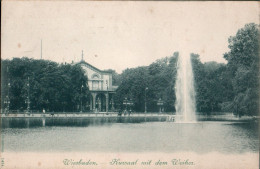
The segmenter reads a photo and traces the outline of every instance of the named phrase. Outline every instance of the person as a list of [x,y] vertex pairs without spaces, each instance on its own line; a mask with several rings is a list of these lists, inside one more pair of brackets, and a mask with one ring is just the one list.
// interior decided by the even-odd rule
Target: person
[[43,107],[43,114],[45,114],[45,109]]

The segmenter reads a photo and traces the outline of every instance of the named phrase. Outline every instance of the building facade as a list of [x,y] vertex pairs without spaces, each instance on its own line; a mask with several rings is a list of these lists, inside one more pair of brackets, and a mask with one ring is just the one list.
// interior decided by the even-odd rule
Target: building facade
[[116,91],[118,86],[113,86],[112,77],[112,72],[108,71],[103,71],[93,66],[86,62],[83,59],[78,63],[82,68],[85,72],[86,77],[87,76],[88,80],[88,84],[89,90],[91,94],[91,97],[89,101],[89,105],[90,111],[97,112],[103,112],[114,111],[115,109],[114,101],[113,97]]

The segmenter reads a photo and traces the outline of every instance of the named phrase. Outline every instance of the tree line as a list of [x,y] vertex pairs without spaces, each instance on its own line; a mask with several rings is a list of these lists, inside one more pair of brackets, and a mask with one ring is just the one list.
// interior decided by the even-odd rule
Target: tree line
[[8,106],[4,103],[6,102],[9,91],[10,110],[23,110],[27,109],[27,100],[29,94],[30,105],[30,109],[33,110],[41,111],[44,109],[47,111],[78,111],[80,106],[80,102],[82,101],[83,105],[82,107],[86,107],[86,101],[89,94],[87,83],[87,78],[79,65],[63,64],[59,64],[51,61],[45,60],[35,60],[24,57],[22,58],[15,58],[11,60],[1,60],[1,105]]
[[[201,63],[199,54],[191,53],[192,69],[193,69],[196,95],[196,111],[208,114],[212,112],[232,112],[238,115],[257,115],[259,110],[259,25],[251,23],[238,30],[237,34],[228,38],[229,46],[229,51],[222,56],[227,60],[227,64],[214,62]],[[29,58],[15,58],[11,60],[1,60],[1,69],[2,73],[1,80],[1,103],[3,106],[9,89],[10,97],[10,109],[16,110],[21,109],[26,109],[26,105],[25,101],[28,94],[28,88],[27,84],[29,79],[30,96],[32,109],[39,110],[44,108],[54,111],[79,111],[81,106],[80,103],[82,101],[84,109],[88,109],[90,96],[89,90],[87,84],[87,78],[79,65],[63,64],[58,64],[52,61],[28,59]],[[139,112],[144,112],[146,101],[147,105],[147,111],[152,112],[158,112],[159,109],[157,103],[160,98],[163,102],[164,112],[174,112],[176,99],[175,94],[175,84],[177,73],[177,61],[179,56],[179,52],[174,52],[171,56],[165,57],[154,62],[148,66],[143,66],[124,70],[120,75],[112,70],[113,85],[119,86],[114,97],[115,105],[117,109],[124,109],[123,102],[126,98],[133,101],[133,110]],[[7,86],[10,82],[10,87]]]
[[[198,54],[191,53],[192,66],[194,75],[196,96],[196,111],[202,113],[209,114],[212,112],[232,112],[240,116],[243,115],[257,115],[259,111],[259,25],[251,23],[252,24],[246,24],[244,28],[238,30],[237,34],[228,38],[229,46],[229,51],[222,56],[227,60],[227,64],[214,62],[210,62],[202,63]],[[147,102],[147,107],[148,111],[158,111],[157,101],[161,98],[164,102],[164,110],[168,112],[175,112],[175,84],[177,72],[176,64],[180,53],[176,52],[171,56],[160,59],[148,66],[146,66],[124,70],[120,75],[114,74],[116,81],[119,86],[115,97],[117,102],[123,107],[122,101],[126,98],[134,100],[134,110],[143,112],[145,108],[145,99]]]

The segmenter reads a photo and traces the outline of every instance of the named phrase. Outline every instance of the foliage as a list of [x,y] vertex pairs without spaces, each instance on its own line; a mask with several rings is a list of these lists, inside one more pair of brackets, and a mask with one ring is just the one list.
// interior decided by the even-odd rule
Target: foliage
[[[233,112],[238,115],[256,115],[259,111],[259,26],[255,24],[248,24],[243,28],[238,30],[237,34],[228,39],[230,51],[224,54],[227,64],[212,62],[201,63],[199,54],[191,53],[192,68],[194,74],[196,97],[196,111],[206,113],[225,111]],[[86,107],[89,94],[87,83],[87,79],[79,65],[59,64],[50,61],[36,60],[25,58],[20,59],[16,58],[12,60],[1,60],[2,66],[1,87],[2,91],[1,100],[2,106],[8,91],[8,83],[12,84],[9,91],[11,102],[10,109],[26,109],[25,99],[28,95],[27,81],[29,76],[30,88],[30,97],[32,109],[41,110],[44,108],[53,111],[61,111],[62,107],[67,111],[74,111],[79,110],[79,104],[82,97],[84,107]],[[107,70],[112,72],[113,85],[119,85],[118,89],[114,97],[115,105],[118,109],[125,109],[123,102],[125,98],[134,102],[133,109],[138,112],[144,112],[145,108],[145,101],[147,104],[147,111],[154,112],[158,112],[157,100],[161,99],[164,103],[164,111],[171,112],[175,112],[175,85],[177,70],[177,60],[180,54],[176,52],[171,56],[157,60],[148,66],[139,67],[125,70],[121,74],[117,74],[114,70]],[[82,84],[84,86],[81,93],[81,88]]]
[[124,70],[122,74],[121,73],[122,80],[121,84],[118,88],[117,92],[115,96],[115,102],[117,103],[117,107],[122,109],[123,107],[123,101],[125,98],[132,99],[134,102],[134,110],[144,110],[141,106],[144,102],[144,91],[146,86],[148,82],[147,69],[146,67],[138,67],[140,68],[132,69],[128,69]]
[[110,69],[105,70],[103,71],[108,71],[112,73],[112,85],[115,86],[119,86],[121,83],[121,75],[116,72],[117,71]]
[[197,65],[194,69],[195,79],[196,97],[197,107],[197,111],[202,112],[204,112],[208,114],[212,112],[217,112],[221,111],[221,103],[230,100],[233,96],[233,91],[231,83],[231,81],[227,76],[226,69],[226,65],[217,63],[215,62],[207,62],[203,64],[201,63],[196,63],[198,64],[193,63],[193,65]]
[[239,30],[236,35],[229,38],[229,45],[230,51],[224,54],[224,58],[228,61],[227,67],[228,67],[229,76],[232,80],[232,84],[234,93],[234,98],[228,102],[223,105],[223,109],[227,109],[232,111],[238,115],[254,115],[258,114],[259,110],[259,26],[255,24],[251,23],[252,24],[246,24],[245,27]]
[[[134,110],[143,112],[145,105],[145,88],[148,88],[146,95],[147,101],[147,107],[148,111],[154,112],[158,111],[157,101],[161,98],[164,103],[164,110],[168,112],[175,112],[175,84],[177,72],[176,66],[179,53],[175,52],[172,56],[163,58],[146,67],[141,67],[133,69],[126,69],[121,75],[122,84],[119,87],[116,94],[117,101],[122,108],[124,108],[123,101],[125,97],[133,99],[134,103]],[[198,54],[193,54],[192,52],[191,57],[195,83],[196,99],[196,111],[208,113],[215,111],[221,111],[221,103],[224,101],[228,101],[233,96],[231,82],[226,75],[226,65],[214,62],[202,63],[201,62]]]
[[[51,111],[77,111],[79,107],[80,101],[82,98],[83,106],[85,106],[88,94],[87,77],[84,76],[84,72],[78,65],[62,64],[58,64],[54,62],[42,60],[36,60],[25,58],[15,58],[11,60],[1,60],[1,70],[2,74],[1,93],[1,104],[4,105],[4,100],[8,94],[8,82],[10,82],[9,96],[10,98],[10,110],[24,110],[28,107],[25,102],[29,94],[30,101],[30,105],[31,109],[36,110],[42,111],[44,109]],[[27,86],[29,80],[29,88]],[[83,88],[81,88],[83,84]]]

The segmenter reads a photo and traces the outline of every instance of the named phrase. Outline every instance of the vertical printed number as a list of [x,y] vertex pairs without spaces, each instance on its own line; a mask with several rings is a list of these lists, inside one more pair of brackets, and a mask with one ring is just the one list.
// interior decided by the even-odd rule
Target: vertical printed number
[[1,168],[5,167],[4,166],[4,158],[1,158]]

